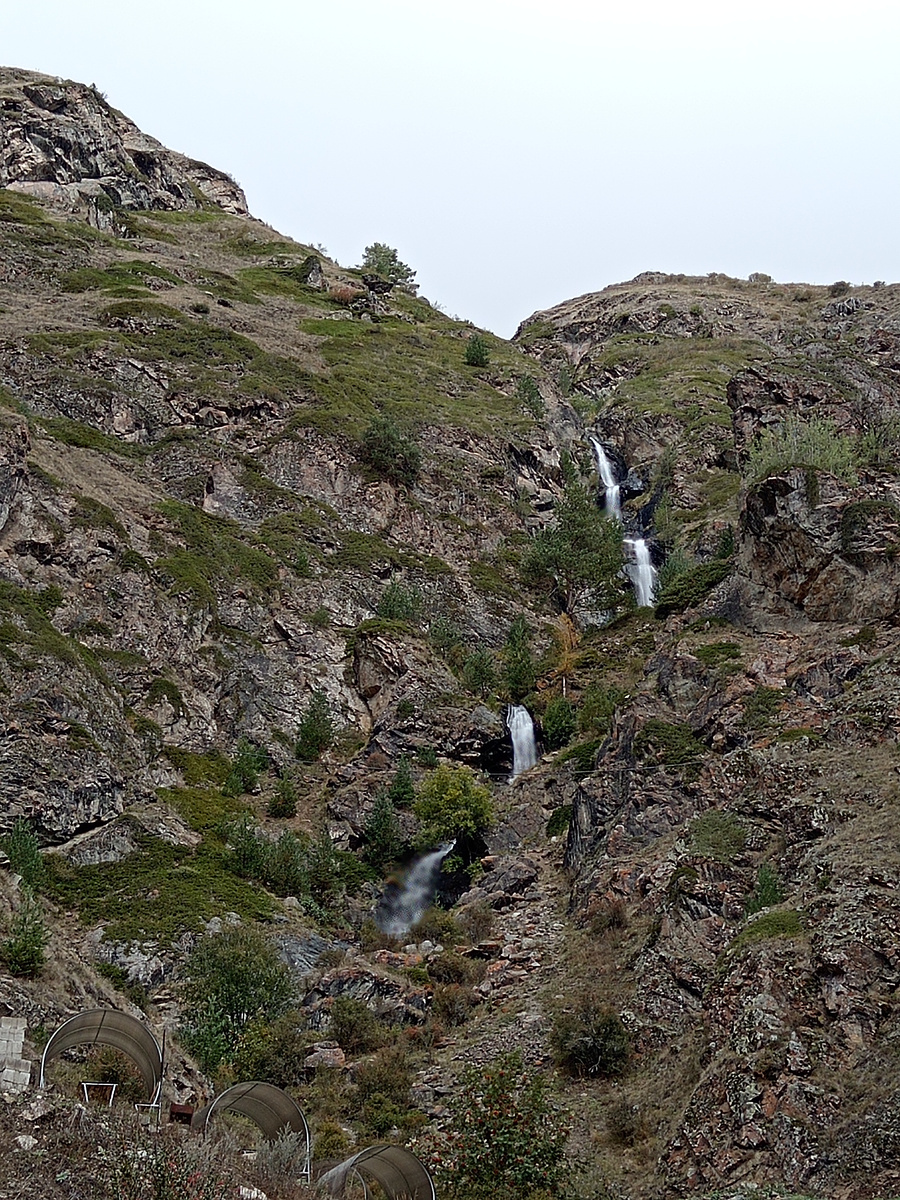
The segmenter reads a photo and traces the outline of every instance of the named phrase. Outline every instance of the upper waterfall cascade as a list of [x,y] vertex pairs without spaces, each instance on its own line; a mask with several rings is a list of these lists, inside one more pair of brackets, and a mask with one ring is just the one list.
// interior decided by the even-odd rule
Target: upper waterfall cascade
[[613,464],[599,440],[593,436],[589,439],[593,448],[599,474],[605,489],[605,499],[604,504],[606,512],[615,519],[621,522],[622,518],[620,486],[616,476]]

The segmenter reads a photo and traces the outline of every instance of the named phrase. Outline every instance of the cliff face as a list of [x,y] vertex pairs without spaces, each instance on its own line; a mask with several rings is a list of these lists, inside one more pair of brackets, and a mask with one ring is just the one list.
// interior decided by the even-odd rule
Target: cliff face
[[[76,957],[109,963],[149,990],[151,1020],[178,1027],[171,981],[201,925],[230,911],[275,920],[317,1029],[335,995],[354,994],[399,1021],[419,1021],[434,1000],[421,957],[364,949],[360,929],[378,896],[371,884],[340,916],[344,966],[314,965],[336,931],[228,872],[216,822],[237,810],[221,785],[240,744],[265,749],[262,784],[243,798],[269,830],[326,828],[336,845],[358,851],[375,795],[406,757],[419,784],[439,757],[490,772],[497,816],[469,902],[495,910],[490,970],[470,995],[477,1013],[416,1085],[420,1104],[436,1119],[456,1066],[513,1043],[545,1065],[552,1009],[587,988],[622,1015],[633,1046],[629,1072],[617,1082],[582,1080],[568,1090],[580,1140],[602,1176],[623,1195],[691,1194],[751,1181],[855,1198],[892,1191],[899,1167],[895,1121],[900,860],[896,848],[900,482],[900,288],[806,287],[653,274],[529,317],[511,345],[492,338],[487,368],[465,365],[470,329],[399,288],[385,291],[251,219],[239,189],[221,173],[166,151],[85,86],[7,70],[0,79],[0,827],[24,815],[54,854],[49,909],[58,954],[52,980],[0,983],[0,1004],[48,1026],[75,1006],[124,1001]],[[625,536],[645,539],[660,576],[656,609],[627,610],[602,628],[576,628],[524,587],[519,567],[532,534],[552,521],[565,452],[603,499],[588,437],[602,443],[621,484]],[[525,701],[538,717],[563,694],[578,716],[573,741],[508,787],[511,754],[502,715],[504,644],[516,617],[532,627],[537,683]],[[372,465],[364,441],[381,415],[418,446],[422,466],[406,483]],[[294,746],[314,695],[323,695],[341,736],[321,762],[298,768]],[[294,776],[299,814],[282,825],[264,815],[280,773]],[[184,1065],[179,1095],[201,1086]],[[181,896],[169,897],[166,873],[182,881]]]

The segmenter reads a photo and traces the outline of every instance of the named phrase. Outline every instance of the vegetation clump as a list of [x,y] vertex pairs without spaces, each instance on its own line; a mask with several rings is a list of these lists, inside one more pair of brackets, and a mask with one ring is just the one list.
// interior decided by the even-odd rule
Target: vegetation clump
[[413,810],[421,825],[417,842],[423,849],[436,847],[451,841],[478,835],[490,827],[494,818],[490,790],[478,781],[473,771],[465,766],[452,767],[448,765],[441,765],[422,782]]
[[333,743],[335,735],[335,727],[326,695],[322,690],[316,689],[313,693],[305,712],[299,723],[296,745],[296,754],[301,761],[309,763],[316,762]]
[[439,1185],[439,1194],[454,1200],[520,1200],[530,1197],[560,1197],[567,1194],[572,1175],[565,1151],[568,1131],[561,1115],[553,1109],[544,1076],[525,1068],[518,1054],[503,1054],[487,1067],[468,1067],[462,1075],[456,1096],[450,1101],[450,1128],[437,1138],[431,1163]]
[[490,362],[490,346],[486,338],[477,333],[472,333],[467,341],[464,358],[467,365],[479,368],[486,368]]
[[399,427],[393,419],[385,415],[380,415],[373,418],[363,433],[360,441],[359,458],[378,475],[394,483],[410,487],[416,482],[421,464],[421,450]]
[[551,1043],[557,1063],[573,1075],[606,1078],[621,1075],[626,1070],[631,1052],[627,1032],[619,1016],[591,995],[585,995],[579,998],[573,1009],[558,1012],[552,1020]]
[[805,419],[791,416],[774,428],[764,430],[749,451],[747,467],[747,479],[754,484],[797,467],[817,471],[826,471],[854,484],[857,479],[858,454],[853,439],[838,433],[834,421],[828,418],[812,417]]
[[415,281],[416,271],[400,260],[397,250],[380,241],[365,247],[360,268],[363,272],[378,274],[392,283],[399,285],[412,292],[418,290]]
[[743,850],[746,840],[746,829],[734,814],[711,810],[698,817],[690,824],[689,831],[692,848],[697,853],[723,863],[731,862]]

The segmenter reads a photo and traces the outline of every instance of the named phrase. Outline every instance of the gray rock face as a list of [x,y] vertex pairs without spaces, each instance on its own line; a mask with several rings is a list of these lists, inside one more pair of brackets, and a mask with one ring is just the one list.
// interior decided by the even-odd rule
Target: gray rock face
[[107,227],[112,207],[132,209],[195,209],[207,200],[231,213],[247,214],[244,192],[223,172],[170,151],[143,133],[92,88],[23,71],[0,70],[0,185],[45,199],[60,208],[86,212],[93,225]]

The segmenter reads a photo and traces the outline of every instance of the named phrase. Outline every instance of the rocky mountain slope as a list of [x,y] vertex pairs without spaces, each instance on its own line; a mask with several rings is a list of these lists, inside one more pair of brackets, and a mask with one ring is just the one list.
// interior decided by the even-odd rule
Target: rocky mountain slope
[[[51,964],[33,980],[0,975],[2,1011],[28,1019],[30,1045],[79,1006],[141,1003],[151,1024],[178,1039],[181,970],[202,931],[235,921],[271,929],[302,990],[301,1072],[290,1081],[315,1120],[334,1123],[316,1067],[355,1087],[327,1015],[348,996],[411,1032],[412,1103],[440,1124],[460,1066],[517,1044],[534,1069],[550,1071],[595,1184],[618,1196],[692,1195],[755,1183],[821,1196],[868,1197],[897,1192],[897,793],[900,288],[797,285],[651,274],[529,317],[510,344],[487,335],[488,365],[466,363],[471,326],[254,221],[232,180],[143,136],[94,89],[17,70],[0,75],[0,652],[0,825],[26,819],[46,849],[42,902],[51,933]],[[438,914],[406,950],[371,933],[380,880],[353,875],[371,837],[373,803],[405,761],[419,790],[440,761],[486,774],[496,814],[471,875],[444,883],[481,969],[468,975],[433,944],[457,927]],[[655,608],[622,607],[606,624],[558,611],[521,571],[535,534],[550,527],[572,462],[604,505],[592,437],[600,442],[621,483],[623,533],[644,540],[659,574]],[[235,818],[273,835],[327,833],[343,880],[319,903],[236,869]],[[622,1018],[632,1049],[625,1073],[574,1079],[552,1066],[554,1033],[585,997]],[[546,720],[544,758],[513,783],[503,707],[512,698]],[[372,432],[386,429],[421,455],[419,470],[405,474],[372,454]],[[338,736],[322,756],[296,754],[314,706],[323,704]],[[167,1084],[171,1098],[199,1100],[211,1084],[182,1053]],[[516,619],[529,628],[534,675],[524,690],[510,684]],[[551,703],[565,699],[572,726],[551,737]],[[6,915],[21,903],[14,876],[0,876]],[[271,816],[287,787],[296,798],[296,815]],[[374,1136],[346,1109],[343,1136]],[[398,805],[404,836],[415,836],[415,814]]]

